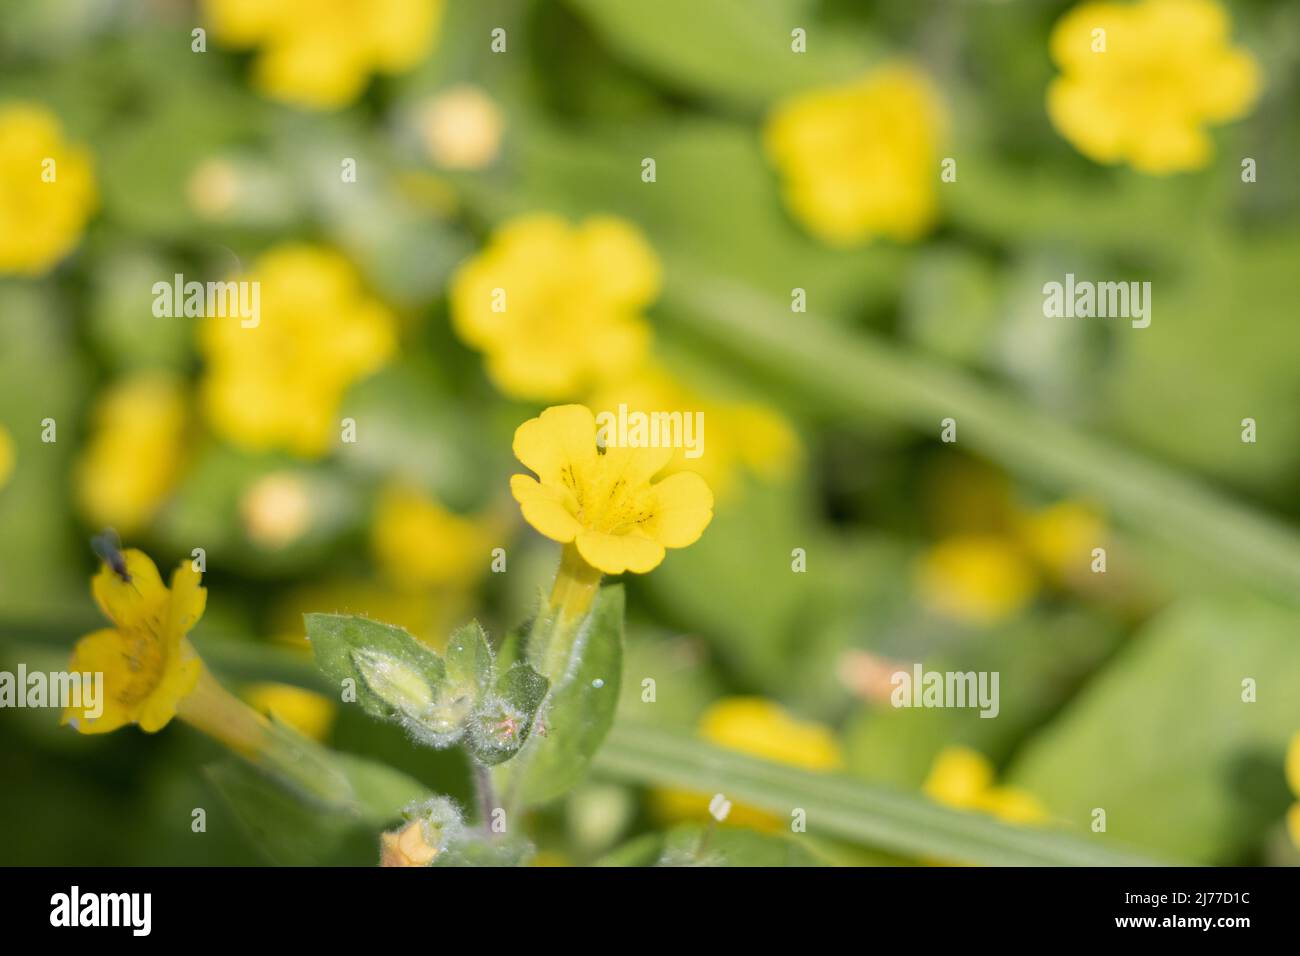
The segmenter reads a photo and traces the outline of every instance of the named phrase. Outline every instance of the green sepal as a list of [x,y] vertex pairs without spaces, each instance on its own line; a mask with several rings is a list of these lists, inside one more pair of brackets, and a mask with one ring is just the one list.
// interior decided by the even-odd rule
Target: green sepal
[[472,756],[481,763],[489,766],[501,763],[518,753],[530,735],[539,708],[545,699],[549,686],[548,680],[525,663],[519,662],[509,668],[499,679],[493,693],[487,696],[471,720],[466,742]]
[[402,724],[415,738],[438,748],[454,744],[462,732],[460,722],[448,722],[438,708],[444,701],[446,678],[444,661],[405,630],[358,616],[314,613],[305,615],[306,631],[320,669],[345,692],[352,688],[356,701],[369,715]]
[[517,760],[495,772],[499,791],[513,795],[523,806],[534,806],[556,798],[571,789],[586,775],[588,765],[613,724],[621,682],[624,608],[624,593],[621,584],[601,588],[588,615],[576,624],[577,631],[572,640],[573,652],[563,680],[554,685],[539,722],[541,729],[522,750]]

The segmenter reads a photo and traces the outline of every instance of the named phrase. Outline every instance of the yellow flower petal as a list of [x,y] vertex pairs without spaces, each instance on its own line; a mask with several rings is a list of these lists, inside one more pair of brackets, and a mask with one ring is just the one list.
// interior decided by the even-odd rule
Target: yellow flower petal
[[332,250],[298,243],[276,246],[259,258],[243,281],[258,283],[260,294],[259,321],[247,327],[240,317],[210,315],[198,324],[198,341],[207,365],[200,385],[203,409],[216,432],[239,447],[256,451],[284,448],[304,457],[319,457],[340,440],[340,404],[349,386],[380,369],[397,350],[397,320],[388,308],[365,291],[358,273],[347,260]]
[[163,728],[176,715],[180,702],[194,690],[202,671],[202,663],[196,656],[188,659],[171,659],[158,686],[141,705],[136,716],[136,721],[141,730],[152,734]]
[[975,806],[990,787],[994,776],[993,766],[983,755],[972,749],[960,746],[951,746],[943,749],[938,755],[922,788],[924,793],[941,803],[960,808],[969,808]]
[[586,258],[590,271],[590,281],[598,285],[602,295],[612,302],[632,306],[640,306],[650,303],[658,294],[661,281],[661,267],[657,257],[640,232],[624,220],[607,216],[596,216],[583,223],[577,236],[582,255]]
[[995,787],[986,791],[977,801],[976,808],[1012,823],[1035,823],[1045,819],[1046,813],[1036,797],[1024,790],[1010,787]]
[[0,489],[6,485],[13,471],[15,456],[12,438],[8,430],[0,424]]
[[170,584],[170,597],[169,614],[167,626],[169,634],[184,635],[195,625],[204,612],[206,604],[206,589],[201,586],[201,574],[193,568],[192,562],[183,560],[173,572]]
[[90,153],[66,141],[58,118],[41,105],[21,102],[0,102],[0,182],[5,185],[0,191],[0,272],[31,277],[42,276],[74,249],[99,202]]
[[555,401],[570,398],[628,372],[645,355],[651,333],[640,311],[658,290],[660,266],[651,249],[632,224],[604,216],[574,226],[558,216],[537,214],[516,218],[498,228],[485,248],[458,269],[449,288],[453,330],[468,344],[484,353],[489,377],[503,392],[514,397]]
[[593,468],[597,459],[595,418],[589,409],[580,405],[564,405],[547,408],[539,417],[523,423],[515,432],[512,450],[519,461],[537,474],[542,483],[575,487],[576,476]]
[[86,734],[108,733],[131,722],[134,716],[111,691],[111,683],[126,666],[120,635],[116,630],[110,628],[96,631],[81,638],[75,646],[68,667],[70,672],[103,674],[101,713],[98,718],[90,718],[83,708],[68,707],[62,713],[61,724],[72,724],[79,733]]
[[995,623],[1016,614],[1033,598],[1039,583],[1033,566],[1011,540],[994,535],[955,535],[938,543],[919,559],[914,572],[914,580],[920,601],[935,611],[952,619],[983,625]]
[[516,475],[511,477],[511,491],[516,501],[520,504],[523,516],[534,529],[548,538],[563,543],[572,542],[582,527],[565,505],[566,494],[564,490],[542,485],[529,476]]
[[1057,21],[1049,41],[1052,57],[1062,71],[1047,91],[1047,111],[1058,132],[1087,157],[1105,163],[1124,161],[1141,171],[1159,175],[1203,167],[1213,153],[1205,124],[1225,122],[1243,115],[1259,96],[1259,68],[1248,50],[1230,45],[1230,25],[1226,9],[1216,0],[1142,0],[1133,4],[1085,3],[1071,9]]
[[881,234],[904,242],[916,239],[931,227],[937,211],[937,151],[945,121],[940,101],[924,73],[906,63],[892,63],[879,67],[854,83],[801,93],[778,104],[767,120],[762,141],[768,157],[781,174],[783,198],[793,214],[813,235],[834,246],[849,246]]
[[702,738],[728,749],[765,758],[780,763],[816,771],[839,769],[843,762],[841,750],[832,730],[823,724],[798,719],[774,701],[756,697],[731,697],[722,699],[711,705],[700,719],[699,729]]
[[586,562],[606,574],[616,575],[630,571],[634,573],[646,573],[661,563],[665,555],[665,548],[656,541],[640,536],[627,534],[621,535],[606,534],[583,530],[576,535],[576,543],[579,553]]
[[255,709],[292,727],[310,739],[322,741],[327,737],[336,712],[335,705],[328,697],[296,686],[272,682],[262,682],[245,688],[242,696]]
[[1288,747],[1285,760],[1285,777],[1293,794],[1300,798],[1300,733],[1296,733],[1292,738]]
[[217,39],[236,48],[261,47],[254,64],[255,83],[269,96],[288,103],[318,109],[344,106],[358,96],[371,72],[397,72],[411,68],[425,55],[437,34],[446,0],[332,0],[328,3],[307,3],[302,0],[204,0],[205,15]]
[[130,581],[125,583],[108,565],[103,565],[92,581],[92,593],[102,612],[121,629],[153,629],[160,632],[169,608],[168,593],[152,560],[140,550],[128,549],[123,552]]
[[654,502],[653,508],[656,525],[656,538],[666,547],[682,548],[697,541],[712,519],[713,495],[703,479],[691,472],[677,472],[654,485],[652,491]]
[[1198,96],[1201,112],[1205,119],[1214,122],[1225,122],[1243,114],[1259,96],[1262,83],[1259,66],[1252,56],[1242,50],[1230,49],[1209,64],[1201,75]]
[[[843,765],[842,752],[832,729],[822,724],[796,718],[774,701],[756,697],[729,697],[713,702],[700,718],[699,731],[701,738],[726,749],[817,772],[834,771]],[[710,795],[676,790],[657,790],[652,793],[654,807],[659,815],[667,819],[707,819]],[[787,819],[766,811],[736,803],[727,816],[725,824],[774,831],[789,825]]]

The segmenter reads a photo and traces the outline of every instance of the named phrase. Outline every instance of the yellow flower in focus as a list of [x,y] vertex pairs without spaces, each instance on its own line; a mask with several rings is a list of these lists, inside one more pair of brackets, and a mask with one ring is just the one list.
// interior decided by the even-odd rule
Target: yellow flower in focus
[[765,152],[783,177],[783,197],[794,216],[819,239],[836,246],[849,246],[879,235],[902,241],[915,240],[928,231],[937,216],[938,144],[944,122],[942,107],[930,81],[915,67],[900,63],[881,66],[854,83],[795,95],[774,108],[764,130]]
[[461,85],[447,90],[429,100],[420,113],[418,121],[426,152],[437,165],[446,169],[478,170],[488,166],[497,156],[504,126],[504,118],[495,101],[477,86]]
[[372,549],[384,572],[398,587],[408,590],[420,590],[436,586],[469,587],[488,566],[492,531],[486,523],[461,516],[445,508],[431,496],[411,487],[395,485],[385,489],[381,496],[371,532]]
[[175,716],[181,701],[196,688],[203,666],[185,636],[203,614],[207,594],[189,560],[182,561],[172,575],[170,589],[164,584],[154,563],[140,551],[131,549],[124,551],[129,582],[123,581],[105,564],[92,580],[92,593],[102,612],[113,622],[113,627],[96,631],[80,639],[73,652],[68,670],[103,674],[102,712],[97,718],[84,708],[65,708],[61,723],[71,724],[82,734],[106,733],[133,722],[146,732],[157,732]]
[[634,377],[601,391],[590,403],[598,416],[607,413],[617,419],[620,405],[625,405],[628,413],[681,413],[683,420],[700,421],[704,428],[690,432],[699,449],[688,454],[688,448],[676,447],[666,469],[667,474],[690,469],[701,476],[720,500],[732,494],[743,470],[770,482],[787,479],[801,459],[802,448],[791,424],[776,411],[760,403],[733,401],[700,395],[692,391],[659,366],[648,362]]
[[1047,90],[1047,111],[1056,130],[1087,158],[1106,164],[1126,162],[1141,172],[1163,174],[1199,168],[1208,162],[1214,149],[1204,127],[1242,117],[1260,94],[1259,68],[1249,51],[1231,45],[1229,16],[1217,0],[1143,0],[1132,4],[1092,2],[1073,7],[1057,22],[1050,39],[1051,56],[1062,72]]
[[693,472],[679,472],[654,483],[651,479],[667,465],[673,449],[609,447],[602,453],[597,449],[595,417],[586,406],[568,405],[551,407],[517,428],[512,448],[519,461],[539,476],[514,475],[510,488],[528,523],[545,536],[562,543],[573,543],[585,563],[607,574],[649,572],[663,560],[666,548],[684,548],[697,540],[712,518],[713,496],[706,482]]
[[915,585],[921,601],[934,611],[952,619],[975,624],[992,624],[1010,617],[1026,605],[1038,588],[1035,571],[1011,540],[993,535],[958,535],[937,543],[920,559],[914,573]]
[[209,316],[200,324],[199,346],[208,364],[200,386],[204,410],[215,431],[236,445],[255,452],[279,447],[307,457],[322,455],[339,434],[338,408],[348,386],[382,368],[395,352],[397,342],[396,319],[384,305],[367,294],[355,269],[339,254],[320,248],[297,244],[278,247],[263,255],[245,281],[260,282],[260,317],[256,325],[246,328],[238,318]]
[[111,386],[101,397],[94,410],[91,437],[77,465],[75,474],[76,492],[81,511],[91,525],[114,527],[127,536],[146,526],[176,483],[182,464],[188,417],[186,399],[181,382],[164,373],[145,371]]
[[[702,716],[699,725],[699,737],[723,748],[810,771],[829,772],[843,767],[843,756],[832,730],[821,723],[799,720],[773,701],[756,697],[733,697],[719,700],[710,706]],[[708,819],[710,795],[674,790],[657,790],[652,795],[657,814],[668,820]],[[759,829],[776,829],[785,825],[786,820],[763,810],[734,803],[724,822]]]
[[993,786],[994,772],[992,764],[981,754],[967,747],[954,746],[944,748],[936,757],[923,788],[925,794],[940,803],[959,809],[987,813],[1011,823],[1031,824],[1046,820],[1046,811],[1033,795],[1017,788]]
[[85,149],[66,142],[58,119],[41,105],[12,102],[0,105],[0,273],[40,276],[75,248],[98,201],[90,155]]
[[555,400],[575,397],[600,384],[616,380],[639,364],[647,349],[651,332],[641,312],[659,292],[661,266],[656,256],[635,226],[614,217],[592,217],[576,227],[555,216],[542,214],[515,218],[496,231],[485,249],[459,268],[450,285],[452,327],[466,344],[485,353],[488,374],[499,389],[513,398]]
[[1296,848],[1300,850],[1300,733],[1296,733],[1290,741],[1285,760],[1285,777],[1292,792],[1298,800],[1290,807],[1286,819],[1288,831],[1291,839]]
[[245,688],[242,696],[254,710],[276,719],[292,727],[304,736],[317,741],[325,741],[335,716],[335,706],[330,699],[319,694],[296,686],[272,682],[252,684]]
[[411,69],[432,46],[441,24],[445,0],[204,0],[205,13],[216,38],[233,48],[259,48],[254,65],[254,84],[265,94],[280,101],[312,109],[329,109],[344,106],[358,98],[371,73],[398,73]]
[[15,457],[14,447],[11,434],[4,426],[0,424],[0,490],[6,485],[14,469]]

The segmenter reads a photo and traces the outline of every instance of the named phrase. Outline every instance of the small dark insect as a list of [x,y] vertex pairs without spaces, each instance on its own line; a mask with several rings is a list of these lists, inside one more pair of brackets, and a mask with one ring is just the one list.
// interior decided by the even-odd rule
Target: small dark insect
[[128,571],[125,556],[122,551],[120,538],[117,532],[111,528],[106,528],[101,534],[91,537],[91,549],[125,584],[132,584],[132,577]]

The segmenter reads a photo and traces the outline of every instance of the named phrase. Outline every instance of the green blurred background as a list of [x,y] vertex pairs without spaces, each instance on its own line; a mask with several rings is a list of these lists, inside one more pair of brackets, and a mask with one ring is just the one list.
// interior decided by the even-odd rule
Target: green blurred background
[[[74,252],[41,278],[0,277],[0,422],[12,436],[14,468],[0,492],[0,668],[59,669],[77,636],[103,625],[89,595],[89,536],[108,523],[166,568],[204,547],[209,606],[193,640],[221,681],[308,723],[333,747],[393,764],[440,792],[468,796],[461,755],[416,750],[394,728],[267,683],[322,690],[301,641],[300,612],[344,610],[402,624],[436,646],[451,625],[476,614],[495,636],[528,614],[559,550],[524,525],[508,495],[511,432],[542,406],[501,397],[448,322],[447,280],[502,220],[522,212],[611,213],[637,223],[665,264],[665,291],[649,309],[659,358],[698,393],[759,405],[797,439],[776,474],[740,463],[703,539],[629,585],[625,717],[693,731],[719,699],[759,697],[832,734],[837,765],[854,777],[917,791],[947,747],[973,748],[1063,827],[1087,834],[1093,807],[1107,810],[1109,838],[1176,860],[1225,864],[1298,862],[1282,822],[1291,804],[1283,753],[1300,726],[1300,327],[1300,186],[1293,159],[1300,147],[1300,12],[1293,3],[1231,3],[1233,37],[1260,61],[1266,90],[1247,118],[1215,130],[1216,159],[1198,172],[1160,178],[1089,162],[1055,132],[1044,110],[1050,28],[1069,4],[1028,2],[450,0],[434,43],[411,69],[370,79],[354,102],[335,110],[301,110],[261,95],[250,82],[252,57],[208,36],[206,53],[190,50],[205,13],[184,2],[0,1],[0,99],[43,103],[93,158],[100,205]],[[153,318],[151,284],[174,275],[217,278],[279,243],[301,239],[342,251],[399,321],[399,353],[347,393],[363,440],[317,459],[237,449],[213,433],[191,399],[204,367],[194,320]],[[60,727],[54,710],[0,711],[0,863],[233,864],[267,860],[203,772],[219,749],[184,725],[86,738]],[[930,75],[950,115],[939,154],[959,158],[959,181],[939,187],[939,220],[920,241],[827,248],[790,217],[760,138],[767,111],[785,95],[845,80],[900,54]],[[168,475],[133,528],[92,506],[83,485],[111,484],[150,454],[139,450],[87,465],[111,388],[156,369],[182,383],[183,425],[165,435]],[[692,813],[595,771],[590,782],[528,823],[546,860],[584,864]],[[473,521],[483,546],[454,568],[405,579],[376,543],[386,494],[400,486]],[[1153,281],[1153,325],[1042,319],[1041,284],[1069,273]],[[929,669],[1000,671],[1001,715],[889,707],[889,662],[920,661]],[[502,134],[478,168],[456,168],[429,138],[428,104],[469,83],[496,105]],[[373,844],[357,844],[332,859],[372,863]],[[809,54],[790,55],[790,27],[809,30]],[[356,158],[359,181],[340,186],[339,157]],[[958,443],[940,442],[940,419],[958,420]],[[1108,547],[1106,574],[1088,569],[1096,545]],[[492,547],[506,549],[509,572],[490,572]],[[1240,182],[1243,156],[1258,161],[1258,182]],[[791,289],[807,289],[808,312],[790,312]],[[1258,442],[1240,441],[1242,418],[1257,419]],[[57,443],[40,442],[44,418],[57,419]],[[207,809],[207,834],[190,831],[195,807]],[[657,181],[641,181],[641,158],[656,158]],[[509,35],[505,56],[489,48],[496,27]],[[655,705],[640,701],[645,676],[657,681]],[[791,572],[794,548],[805,549],[807,572]],[[1245,678],[1257,681],[1257,701],[1242,703]],[[433,520],[416,508],[389,521]]]

